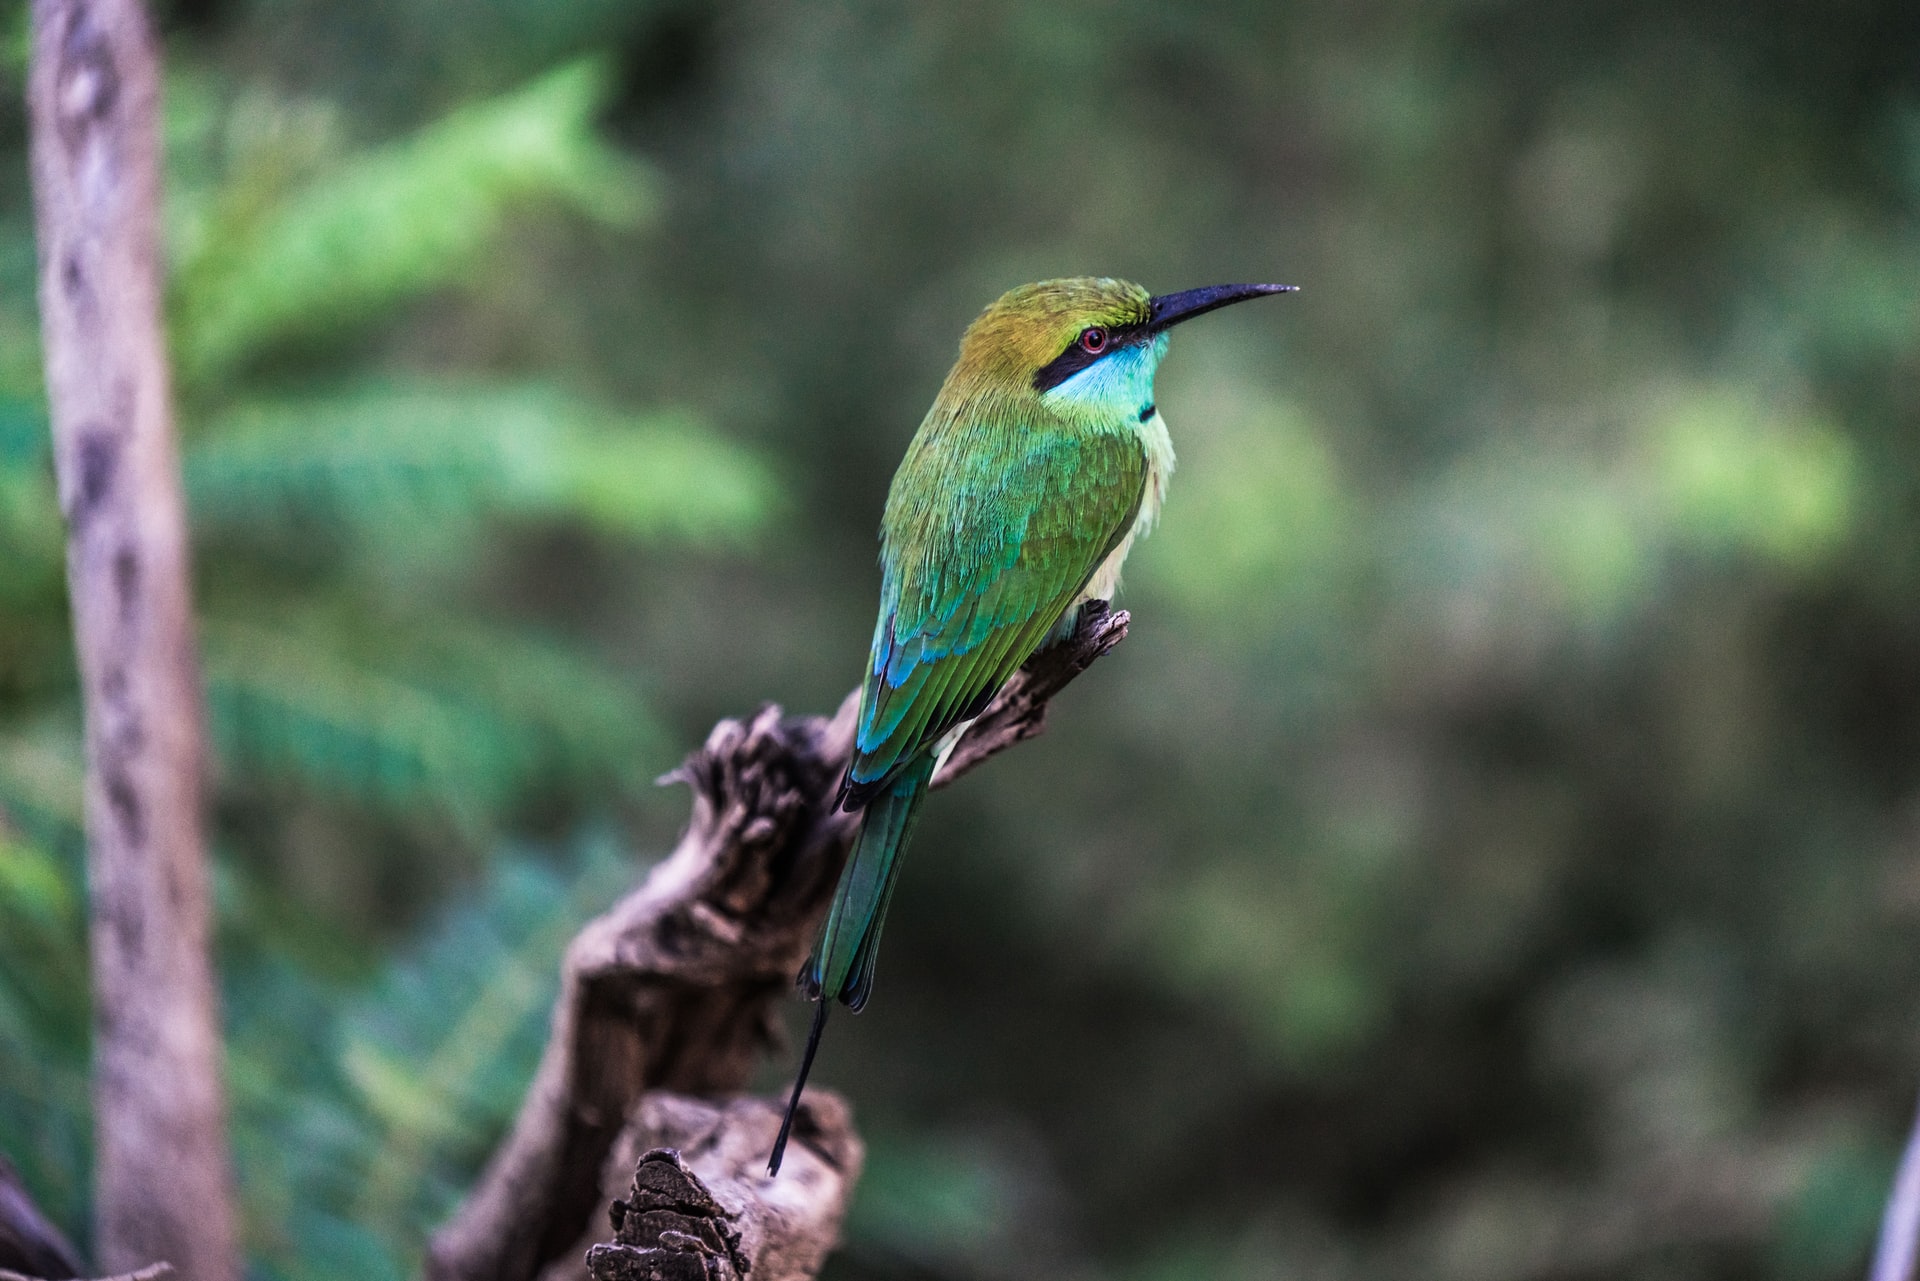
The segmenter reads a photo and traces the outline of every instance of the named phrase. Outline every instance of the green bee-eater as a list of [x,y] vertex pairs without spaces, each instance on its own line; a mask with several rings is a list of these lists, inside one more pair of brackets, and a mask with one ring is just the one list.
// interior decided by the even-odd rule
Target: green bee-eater
[[893,479],[882,522],[881,601],[859,707],[854,751],[839,799],[848,810],[865,809],[862,827],[799,985],[818,1004],[801,1067],[768,1168],[777,1174],[795,1112],[832,1000],[859,1011],[871,993],[878,940],[905,846],[928,781],[970,722],[1036,649],[1071,632],[1084,601],[1111,599],[1131,545],[1156,519],[1174,463],[1171,440],[1154,401],[1154,377],[1174,324],[1238,301],[1292,290],[1269,284],[1222,285],[1154,297],[1138,285],[1114,279],[1069,278],[1016,287],[987,308],[967,330],[957,359]]

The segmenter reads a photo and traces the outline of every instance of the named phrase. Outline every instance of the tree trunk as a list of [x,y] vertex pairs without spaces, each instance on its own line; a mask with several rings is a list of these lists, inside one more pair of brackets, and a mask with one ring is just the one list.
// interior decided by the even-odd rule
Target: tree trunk
[[164,1259],[187,1281],[232,1281],[237,1275],[201,812],[203,734],[188,581],[188,548],[160,316],[158,61],[152,30],[138,0],[33,0],[29,98],[43,334],[60,497],[68,528],[68,574],[85,708],[88,769],[86,798],[94,991],[97,1256],[104,1272],[127,1272]]

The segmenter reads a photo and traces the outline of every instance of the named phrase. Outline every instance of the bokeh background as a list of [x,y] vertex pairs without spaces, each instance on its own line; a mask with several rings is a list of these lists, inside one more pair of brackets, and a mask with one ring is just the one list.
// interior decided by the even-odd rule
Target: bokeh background
[[[724,713],[830,709],[859,674],[877,585],[874,534],[888,477],[975,311],[1009,285],[1054,274],[1124,274],[1159,290],[1257,278],[1304,288],[1182,329],[1159,384],[1182,460],[1161,529],[1132,559],[1133,638],[1062,700],[1052,732],[931,803],[893,913],[875,1004],[831,1036],[818,1077],[852,1096],[872,1153],[836,1281],[1827,1279],[1860,1274],[1920,1074],[1920,8],[1901,0],[1300,0],[785,4],[771,0],[171,0],[158,6],[167,44],[169,300],[217,772],[217,872],[235,1138],[254,1275],[289,1279],[406,1277],[512,1112],[538,1049],[562,943],[672,841],[686,797],[652,785]],[[27,4],[0,2],[0,1142],[53,1215],[84,1239],[89,1179],[79,728],[40,375],[22,106]]]

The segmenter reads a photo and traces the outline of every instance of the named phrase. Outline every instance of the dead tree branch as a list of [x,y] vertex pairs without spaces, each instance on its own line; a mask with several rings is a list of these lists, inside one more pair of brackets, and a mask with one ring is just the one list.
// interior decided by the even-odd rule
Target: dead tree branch
[[[694,792],[692,817],[674,852],[632,894],[584,928],[568,949],[549,1041],[516,1123],[463,1208],[432,1241],[426,1272],[435,1281],[532,1281],[553,1261],[581,1248],[602,1200],[602,1170],[644,1093],[663,1090],[714,1099],[742,1091],[759,1054],[780,1041],[779,1011],[830,899],[859,816],[833,810],[833,799],[850,754],[858,695],[850,695],[833,718],[787,718],[770,705],[746,722],[725,720],[670,779],[687,783]],[[975,723],[936,782],[950,782],[996,753],[1041,731],[1048,700],[1126,635],[1128,615],[1089,605],[1072,637],[1022,668]],[[836,1191],[810,1219],[812,1247],[823,1257],[858,1170],[857,1143],[844,1123],[821,1120],[839,1105],[809,1091],[813,1118],[796,1131],[796,1147],[841,1169]],[[754,1192],[729,1210],[740,1233],[778,1236],[769,1217],[801,1184],[783,1177],[730,1183]],[[738,1146],[730,1130],[720,1148]]]
[[105,1268],[124,1273],[155,1259],[170,1259],[190,1281],[227,1281],[237,1275],[201,812],[203,733],[189,593],[188,547],[161,321],[157,50],[140,0],[33,0],[29,100],[43,342],[61,503],[68,527],[68,572],[85,712],[88,766],[86,796],[94,992],[97,1248]]
[[616,1149],[610,1167],[633,1171],[611,1208],[615,1240],[590,1248],[584,1261],[593,1281],[629,1281],[684,1277],[709,1281],[804,1281],[817,1273],[835,1239],[864,1155],[845,1104],[831,1093],[809,1091],[804,1118],[808,1142],[777,1180],[765,1177],[766,1155],[778,1130],[782,1111],[774,1101],[748,1097],[722,1104],[663,1093],[648,1093]]

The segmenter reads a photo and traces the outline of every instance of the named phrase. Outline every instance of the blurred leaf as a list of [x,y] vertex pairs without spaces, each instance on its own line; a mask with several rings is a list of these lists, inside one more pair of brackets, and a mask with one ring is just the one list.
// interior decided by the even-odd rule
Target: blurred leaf
[[76,1223],[87,1205],[91,1142],[88,1095],[89,993],[82,884],[77,859],[63,859],[7,830],[0,812],[0,1083],[0,1150],[35,1176],[32,1184],[43,1209],[61,1223]]
[[1606,623],[1620,618],[1655,586],[1648,533],[1641,528],[1635,503],[1619,482],[1607,477],[1566,477],[1544,489],[1528,523],[1534,557],[1543,575],[1537,588],[1562,605],[1575,623]]
[[53,834],[77,835],[83,823],[85,764],[77,708],[69,718],[50,716],[34,724],[12,723],[0,738],[0,804],[13,820],[44,842]]
[[580,520],[611,534],[639,537],[676,536],[698,541],[738,540],[762,520],[774,501],[773,479],[758,460],[678,415],[619,415],[553,389],[534,386],[399,385],[310,400],[252,403],[232,413],[192,446],[185,461],[186,484],[197,524],[309,529],[316,520],[332,520],[383,538],[404,538],[403,527],[435,522],[453,514],[498,512]]
[[43,409],[38,403],[27,399],[0,394],[0,472],[18,469],[41,469],[49,464],[51,454],[49,428]]
[[1005,1171],[995,1169],[982,1151],[962,1151],[954,1144],[909,1145],[872,1140],[870,1135],[869,1161],[848,1230],[859,1237],[883,1242],[915,1258],[934,1259],[957,1253],[967,1255],[1006,1222],[1012,1209]]
[[1776,1226],[1775,1255],[1780,1276],[1793,1280],[1845,1275],[1872,1247],[1892,1184],[1896,1154],[1875,1144],[1842,1140],[1822,1151]]
[[1855,505],[1854,458],[1846,439],[1828,424],[1816,421],[1784,421],[1731,394],[1702,394],[1677,406],[1657,427],[1658,477],[1670,518],[1688,539],[1706,548],[1748,547],[1789,566],[1803,567],[1828,553],[1849,530]]
[[921,1133],[891,1128],[882,1120],[868,1123],[863,1134],[868,1153],[857,1196],[849,1210],[846,1232],[850,1248],[900,1260],[940,1276],[1007,1278],[1055,1275],[1066,1235],[1055,1218],[1055,1179],[1045,1167],[1045,1151],[1020,1129],[976,1127],[950,1132]]
[[1386,906],[1357,859],[1349,864],[1332,854],[1315,877],[1249,869],[1242,863],[1224,860],[1161,890],[1141,905],[1139,928],[1146,936],[1145,957],[1170,988],[1229,1013],[1281,1063],[1299,1066],[1333,1061],[1365,1041],[1387,1012],[1380,1005],[1381,986],[1365,951],[1370,933],[1369,914]]
[[[53,483],[49,427],[38,403],[0,394],[0,565],[0,605],[25,612],[51,598],[58,599],[64,590],[64,528]],[[27,618],[0,613],[0,664],[5,664],[8,624],[29,623]]]
[[449,908],[361,992],[329,992],[285,967],[252,971],[230,994],[239,1163],[250,1225],[269,1238],[260,1251],[282,1277],[335,1277],[346,1258],[357,1276],[402,1277],[417,1270],[427,1228],[445,1217],[488,1148],[510,1119],[542,1046],[563,947],[584,921],[630,883],[637,871],[616,844],[585,838],[563,856],[503,851],[483,884]]
[[78,906],[65,870],[43,851],[8,837],[0,830],[0,909],[28,919],[45,929],[71,929],[77,925],[79,918]]
[[185,246],[178,271],[173,328],[176,355],[184,381],[201,383],[250,354],[289,335],[319,333],[364,323],[370,313],[426,289],[457,282],[499,233],[509,205],[537,197],[561,201],[584,215],[624,226],[639,218],[650,203],[648,184],[636,163],[601,144],[591,133],[592,117],[606,94],[606,73],[595,64],[579,63],[549,74],[511,95],[462,109],[408,139],[348,159],[270,203],[255,196],[211,212]]
[[1304,414],[1284,403],[1246,401],[1214,395],[1207,429],[1184,454],[1169,504],[1180,513],[1140,551],[1140,565],[1155,588],[1184,606],[1217,618],[1237,618],[1252,610],[1267,618],[1289,604],[1315,601],[1354,551],[1360,517],[1330,449]]
[[31,51],[31,28],[29,22],[30,6],[23,0],[8,0],[0,5],[0,72],[15,81],[24,83]]
[[542,772],[597,775],[635,771],[659,737],[641,703],[618,683],[552,644],[449,620],[413,620],[414,626],[307,610],[242,624],[209,619],[204,630],[205,666],[213,737],[229,767],[248,774],[296,779],[308,786],[401,807],[449,805],[471,817],[499,808]]

